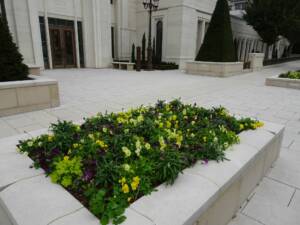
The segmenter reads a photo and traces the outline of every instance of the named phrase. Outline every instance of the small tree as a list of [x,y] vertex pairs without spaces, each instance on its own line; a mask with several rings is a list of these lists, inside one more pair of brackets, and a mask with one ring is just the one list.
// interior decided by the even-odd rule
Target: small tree
[[146,36],[144,32],[142,40],[142,63],[144,64],[146,61]]
[[8,25],[2,17],[0,17],[0,81],[7,81],[22,80],[27,79],[28,73],[28,67],[24,64],[23,63],[23,58],[21,54],[20,54],[16,45],[13,41],[13,39],[9,31]]
[[131,62],[135,62],[136,57],[135,56],[135,44],[132,44],[132,49],[131,58]]
[[283,21],[282,19],[281,4],[279,4],[278,0],[249,0],[244,17],[248,24],[252,26],[260,36],[263,42],[267,43],[267,53],[266,58],[270,58],[268,57],[270,47],[277,41],[279,35],[280,35],[279,31],[280,25]]
[[237,60],[236,56],[230,19],[228,1],[226,0],[218,0],[213,14],[211,20],[208,30],[203,43],[196,58],[197,61],[204,61],[225,62],[233,62]]

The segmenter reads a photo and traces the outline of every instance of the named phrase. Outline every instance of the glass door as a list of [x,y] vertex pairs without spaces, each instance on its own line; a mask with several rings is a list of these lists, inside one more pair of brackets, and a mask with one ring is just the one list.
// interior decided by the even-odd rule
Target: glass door
[[63,29],[62,32],[63,32],[64,48],[64,56],[65,54],[64,61],[65,67],[75,67],[76,65],[76,60],[75,45],[74,34],[74,30],[68,29]]
[[64,66],[64,52],[62,39],[60,29],[52,28],[50,30],[51,48],[53,65],[54,68],[63,68]]
[[70,28],[58,27],[56,28],[50,28],[50,32],[51,46],[52,55],[53,67],[56,68],[69,68],[76,67],[76,55],[75,44],[74,29]]

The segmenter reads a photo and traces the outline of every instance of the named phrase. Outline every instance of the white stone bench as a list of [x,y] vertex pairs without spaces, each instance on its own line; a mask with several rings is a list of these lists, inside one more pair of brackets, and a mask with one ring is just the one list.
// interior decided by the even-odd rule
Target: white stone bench
[[40,75],[41,73],[41,67],[36,65],[27,64],[27,65],[29,69],[29,74],[34,75]]
[[135,63],[123,62],[113,62],[112,65],[113,63],[113,68],[116,69],[122,69],[130,71],[134,70]]
[[[200,161],[192,168],[185,169],[172,186],[160,185],[151,195],[142,197],[127,208],[125,214],[127,218],[123,225],[183,225],[187,224],[202,225],[224,225],[228,223],[239,208],[246,200],[256,186],[267,172],[279,155],[284,130],[283,126],[266,122],[264,127],[253,131],[247,131],[240,134],[241,142],[225,152],[227,160],[219,163],[212,161],[204,165]],[[35,136],[42,132],[36,132],[8,138],[0,139],[0,224],[17,225],[71,225],[99,225],[98,219],[93,215],[61,186],[51,183],[50,179],[46,178],[42,170],[30,169],[31,159],[24,155],[16,154],[16,145],[20,139],[25,139],[29,136]]]

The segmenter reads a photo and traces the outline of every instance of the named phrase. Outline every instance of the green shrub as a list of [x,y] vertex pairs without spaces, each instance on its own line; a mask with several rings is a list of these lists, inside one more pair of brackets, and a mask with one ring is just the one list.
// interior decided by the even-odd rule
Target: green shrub
[[289,72],[282,74],[279,75],[280,78],[284,78],[295,79],[300,79],[300,71],[289,71]]
[[0,82],[2,81],[6,81],[23,80],[27,79],[28,73],[28,68],[25,64],[21,63],[23,62],[23,58],[21,54],[20,54],[16,45],[13,41],[12,37],[9,31],[8,25],[4,19],[0,17]]
[[133,64],[136,60],[135,53],[135,44],[132,44],[132,48],[131,57],[131,61]]
[[237,119],[232,116],[222,107],[210,109],[201,108],[194,105],[185,105],[178,100],[167,103],[160,101],[154,106],[142,107],[125,112],[105,114],[99,114],[86,120],[80,127],[70,122],[61,122],[51,126],[52,135],[43,135],[39,137],[21,142],[18,146],[20,151],[29,155],[33,159],[35,168],[43,168],[53,181],[62,185],[73,194],[101,220],[102,225],[107,225],[110,221],[114,224],[119,224],[125,220],[123,213],[130,204],[141,197],[151,193],[161,183],[172,184],[184,169],[193,165],[198,161],[206,163],[210,160],[221,161],[225,159],[225,150],[230,146],[239,142],[238,134],[243,131],[260,127],[262,123],[248,118],[242,119]]
[[203,43],[196,58],[196,61],[201,61],[222,62],[234,62],[237,60],[235,50],[232,31],[228,4],[227,0],[218,0],[213,14]]

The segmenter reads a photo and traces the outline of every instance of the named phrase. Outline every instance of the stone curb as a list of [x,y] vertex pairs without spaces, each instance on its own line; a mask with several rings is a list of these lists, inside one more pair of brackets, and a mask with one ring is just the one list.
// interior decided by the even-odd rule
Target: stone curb
[[300,80],[295,79],[281,78],[277,77],[279,76],[273,76],[275,77],[266,78],[265,85],[268,86],[273,86],[287,88],[296,89],[300,89]]
[[[226,157],[230,160],[218,163],[212,161],[206,164],[197,163],[194,167],[186,169],[178,178],[173,186],[160,185],[151,195],[143,197],[131,205],[126,211],[127,220],[122,224],[127,225],[213,225],[226,225],[235,214],[278,157],[284,130],[283,126],[266,122],[263,128],[253,131],[248,131],[240,134],[241,144],[235,145],[226,152]],[[0,158],[4,160],[7,166],[0,166],[0,215],[4,215],[0,221],[10,221],[3,225],[46,225],[50,224],[57,225],[96,225],[100,222],[72,196],[60,186],[52,183],[49,179],[45,178],[42,171],[31,169],[27,166],[31,160],[22,155],[15,153],[15,145],[19,139],[29,137],[25,135],[0,140]],[[33,132],[27,135],[39,135],[47,130]],[[18,165],[13,167],[9,165]]]

